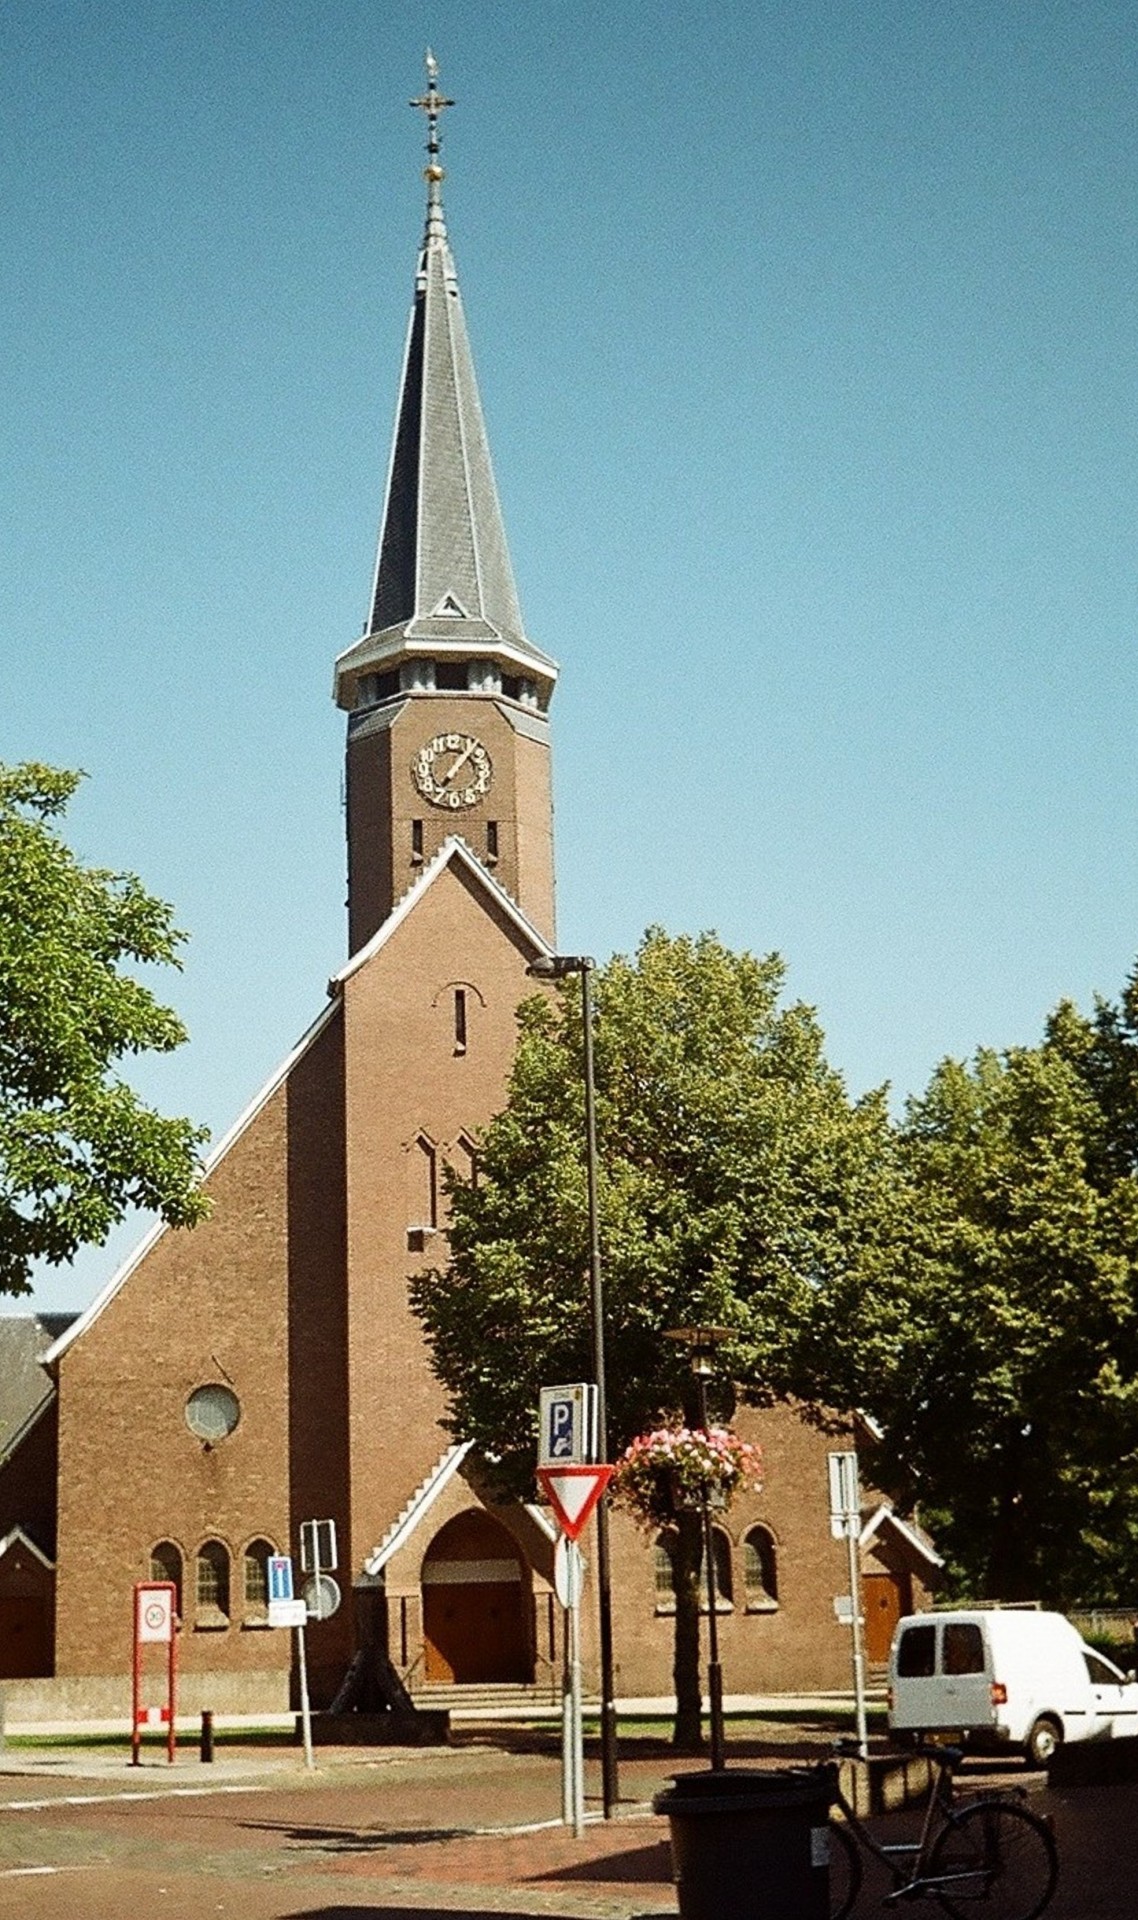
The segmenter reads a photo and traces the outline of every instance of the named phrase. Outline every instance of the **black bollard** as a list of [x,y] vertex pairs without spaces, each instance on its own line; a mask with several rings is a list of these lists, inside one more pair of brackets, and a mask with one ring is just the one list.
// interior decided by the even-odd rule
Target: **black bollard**
[[203,1710],[201,1716],[200,1753],[200,1760],[204,1763],[212,1763],[214,1759],[214,1741],[213,1714],[212,1710]]

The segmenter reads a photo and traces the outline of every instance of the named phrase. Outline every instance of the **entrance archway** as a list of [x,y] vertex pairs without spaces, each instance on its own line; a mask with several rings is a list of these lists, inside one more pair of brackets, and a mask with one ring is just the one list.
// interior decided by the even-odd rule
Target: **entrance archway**
[[505,1528],[481,1510],[470,1510],[448,1521],[431,1542],[421,1569],[426,1678],[429,1682],[465,1684],[531,1683],[534,1669],[525,1602],[528,1589],[518,1548]]

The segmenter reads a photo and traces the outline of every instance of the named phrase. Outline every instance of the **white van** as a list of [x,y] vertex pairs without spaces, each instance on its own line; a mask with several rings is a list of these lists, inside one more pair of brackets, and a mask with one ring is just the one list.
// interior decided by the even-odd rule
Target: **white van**
[[970,1746],[992,1750],[1019,1746],[1030,1764],[1043,1765],[1062,1741],[1105,1740],[1138,1733],[1138,1683],[1084,1643],[1072,1624],[1058,1613],[1021,1609],[973,1609],[909,1616],[898,1621],[889,1657],[889,1724],[892,1734],[911,1735],[922,1732],[955,1736]]

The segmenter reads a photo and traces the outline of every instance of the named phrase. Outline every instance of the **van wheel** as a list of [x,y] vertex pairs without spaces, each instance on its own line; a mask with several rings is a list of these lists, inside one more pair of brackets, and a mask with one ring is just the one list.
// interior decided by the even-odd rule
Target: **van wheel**
[[1042,1716],[1033,1723],[1025,1744],[1025,1757],[1029,1765],[1039,1768],[1046,1766],[1062,1742],[1063,1738],[1061,1725],[1053,1718]]

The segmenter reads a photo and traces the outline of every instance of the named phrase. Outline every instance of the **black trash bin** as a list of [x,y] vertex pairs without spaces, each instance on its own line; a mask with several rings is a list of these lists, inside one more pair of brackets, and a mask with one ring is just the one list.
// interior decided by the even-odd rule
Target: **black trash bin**
[[674,1872],[681,1920],[829,1920],[829,1808],[833,1789],[826,1775],[735,1768],[674,1776],[673,1786],[654,1797],[653,1809],[669,1818]]

